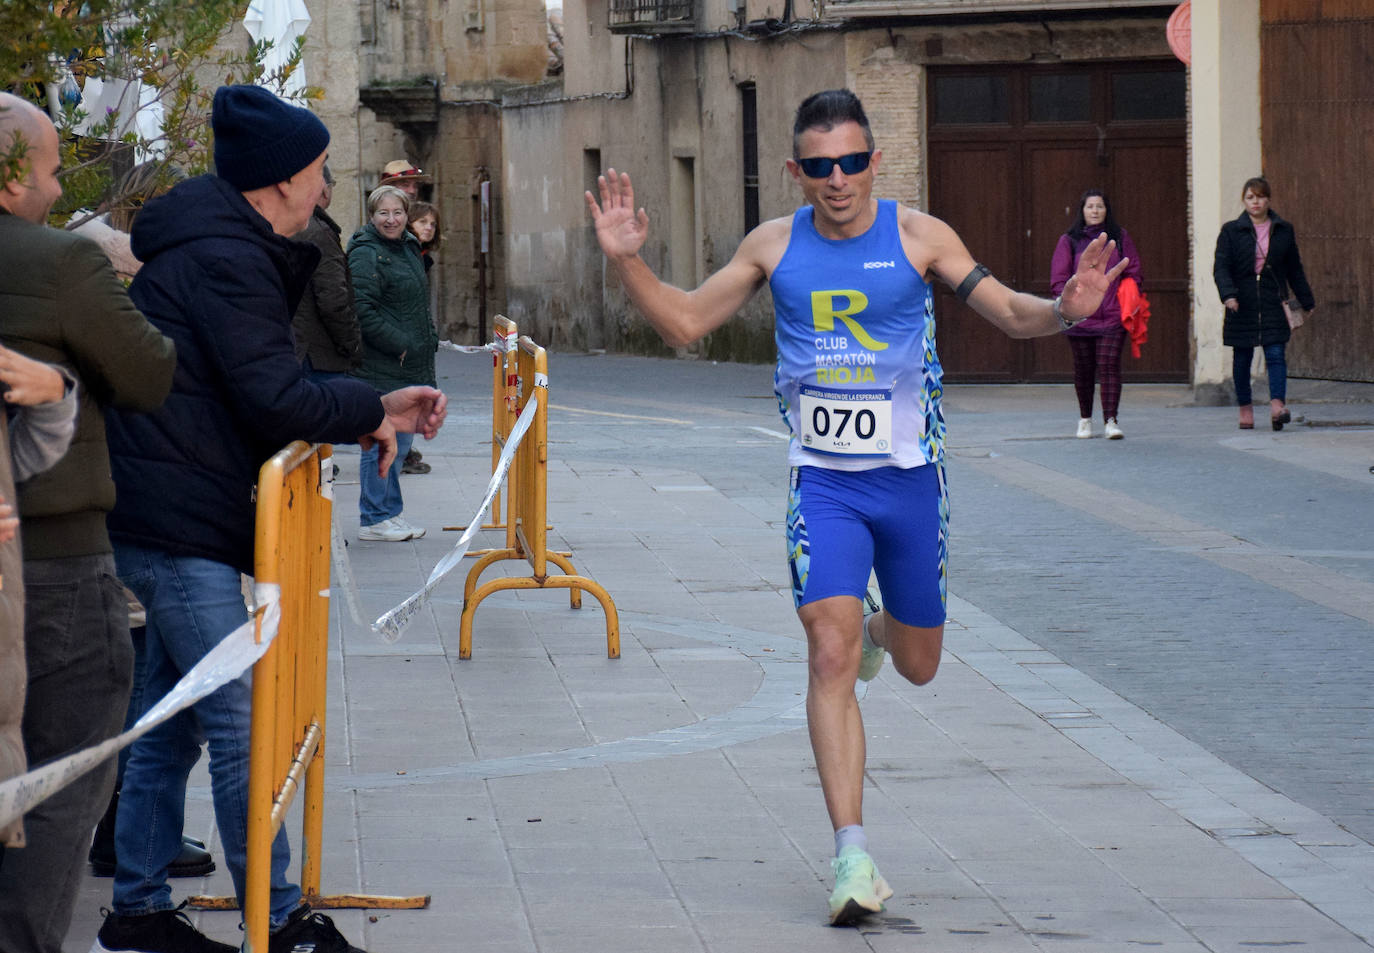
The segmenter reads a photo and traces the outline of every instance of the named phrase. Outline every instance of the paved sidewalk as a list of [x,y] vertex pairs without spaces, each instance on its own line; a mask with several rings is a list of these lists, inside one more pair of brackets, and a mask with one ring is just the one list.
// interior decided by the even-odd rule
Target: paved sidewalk
[[[917,689],[887,667],[863,695],[869,765],[865,819],[875,859],[896,891],[886,913],[852,929],[824,925],[832,842],[804,725],[805,645],[792,608],[782,538],[786,485],[784,446],[767,367],[557,354],[551,357],[550,514],[552,542],[612,593],[621,614],[622,659],[605,658],[604,618],[593,597],[572,612],[565,591],[497,593],[477,609],[472,660],[457,660],[463,569],[444,582],[423,616],[393,645],[352,620],[335,579],[324,859],[325,891],[433,895],[427,911],[333,911],[346,937],[374,953],[451,950],[490,953],[893,951],[1223,951],[1286,946],[1331,953],[1369,949],[1374,939],[1374,738],[1367,693],[1374,666],[1374,553],[1370,541],[1374,414],[1369,388],[1292,382],[1293,423],[1283,433],[1235,431],[1234,409],[1194,406],[1187,388],[1126,385],[1120,441],[1071,439],[1078,415],[1069,387],[951,387],[946,400],[953,513],[947,650],[937,680]],[[453,404],[439,440],[418,444],[433,473],[403,477],[407,519],[430,529],[424,540],[402,543],[357,542],[357,453],[341,447],[337,513],[368,622],[418,588],[472,515],[489,476],[489,365],[485,358],[440,353],[440,372]],[[111,882],[87,878],[66,951],[89,950]],[[193,778],[187,832],[214,838],[204,764]],[[237,913],[193,915],[214,938],[238,943]],[[231,891],[223,868],[204,881],[173,881],[176,893]]]

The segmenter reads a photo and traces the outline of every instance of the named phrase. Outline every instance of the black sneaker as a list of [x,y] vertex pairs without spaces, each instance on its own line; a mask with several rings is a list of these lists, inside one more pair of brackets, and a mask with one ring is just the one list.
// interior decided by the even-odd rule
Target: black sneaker
[[210,939],[195,928],[182,910],[184,903],[177,908],[139,916],[122,916],[106,911],[106,918],[89,953],[238,953],[239,948]]
[[270,934],[268,944],[268,953],[365,953],[365,951],[350,945],[327,916],[312,912],[308,904],[301,904],[280,928]]

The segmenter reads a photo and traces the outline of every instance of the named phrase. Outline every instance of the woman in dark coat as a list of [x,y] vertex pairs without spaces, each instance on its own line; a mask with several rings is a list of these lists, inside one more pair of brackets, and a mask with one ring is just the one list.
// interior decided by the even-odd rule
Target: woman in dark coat
[[1226,310],[1223,329],[1223,344],[1233,348],[1233,377],[1239,409],[1239,429],[1252,429],[1254,424],[1250,377],[1250,369],[1255,347],[1263,348],[1268,378],[1272,429],[1278,431],[1292,418],[1286,406],[1286,370],[1285,347],[1292,333],[1282,304],[1291,290],[1307,315],[1315,309],[1315,300],[1304,273],[1293,226],[1270,210],[1270,187],[1265,179],[1257,177],[1247,180],[1241,192],[1246,211],[1223,227],[1218,235],[1213,276]]
[[[435,360],[438,338],[430,317],[428,285],[417,239],[406,229],[410,200],[398,187],[384,185],[371,192],[367,205],[369,220],[351,239],[348,260],[362,339],[362,365],[352,373],[383,392],[414,384],[435,385]],[[407,435],[397,434],[397,457],[384,480],[377,475],[376,446],[362,452],[360,467],[360,540],[401,541],[423,537],[425,530],[404,520],[399,474],[411,441]]]

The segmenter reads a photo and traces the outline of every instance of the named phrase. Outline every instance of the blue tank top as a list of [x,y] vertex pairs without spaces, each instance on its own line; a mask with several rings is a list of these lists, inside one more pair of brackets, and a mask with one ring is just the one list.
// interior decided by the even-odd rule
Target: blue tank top
[[879,200],[876,221],[863,235],[833,241],[818,234],[813,222],[814,209],[808,205],[795,212],[788,247],[769,281],[775,308],[775,336],[778,358],[774,392],[790,432],[789,464],[860,471],[884,466],[913,467],[942,460],[945,426],[941,410],[942,370],[937,354],[932,289],[911,264],[902,247],[895,200]]

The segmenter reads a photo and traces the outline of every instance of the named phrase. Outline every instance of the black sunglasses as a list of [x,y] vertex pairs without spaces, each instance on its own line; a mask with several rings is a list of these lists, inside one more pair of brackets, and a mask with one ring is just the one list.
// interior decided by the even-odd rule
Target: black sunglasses
[[828,178],[837,164],[844,175],[855,175],[864,171],[870,166],[872,152],[855,152],[838,158],[822,157],[813,157],[798,159],[797,161],[803,173],[809,178],[822,179]]

